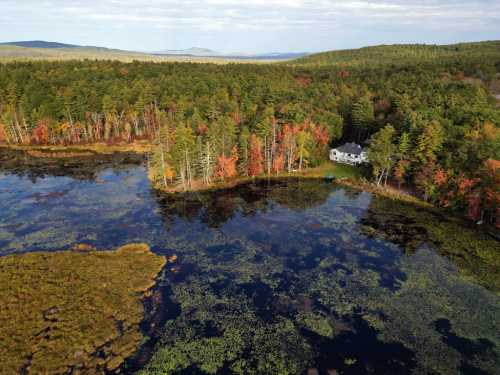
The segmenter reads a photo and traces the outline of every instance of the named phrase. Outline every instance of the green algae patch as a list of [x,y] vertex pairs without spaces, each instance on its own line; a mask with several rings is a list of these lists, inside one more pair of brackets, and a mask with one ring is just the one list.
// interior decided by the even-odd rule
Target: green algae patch
[[410,253],[423,243],[429,243],[436,249],[439,254],[453,261],[459,268],[462,275],[470,277],[474,281],[495,292],[500,294],[500,243],[485,231],[474,227],[469,223],[452,213],[436,208],[422,206],[410,203],[394,201],[386,198],[380,198],[373,201],[366,215],[361,221],[365,233],[374,237],[381,237],[401,246]]
[[91,250],[25,254],[0,257],[0,334],[2,341],[0,347],[0,374],[25,373],[29,374],[100,373],[116,370],[127,358],[134,354],[144,340],[139,326],[144,317],[144,299],[155,284],[156,279],[166,263],[166,259],[151,252],[146,244],[133,244],[122,247],[115,251],[101,252]]

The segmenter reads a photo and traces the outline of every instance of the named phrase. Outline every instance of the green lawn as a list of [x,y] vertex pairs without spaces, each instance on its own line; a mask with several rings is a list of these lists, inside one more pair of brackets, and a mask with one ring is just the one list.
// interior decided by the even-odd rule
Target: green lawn
[[343,178],[356,179],[360,178],[364,176],[366,171],[366,167],[360,166],[362,167],[353,166],[345,164],[341,164],[332,162],[326,162],[317,167],[308,169],[302,173],[304,176],[313,177],[323,177],[332,176],[338,178]]

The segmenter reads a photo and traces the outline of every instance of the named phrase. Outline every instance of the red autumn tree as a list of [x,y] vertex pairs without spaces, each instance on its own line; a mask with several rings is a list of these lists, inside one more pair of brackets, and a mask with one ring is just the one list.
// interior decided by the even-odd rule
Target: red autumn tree
[[238,151],[236,147],[233,147],[231,154],[231,156],[227,157],[222,154],[218,158],[217,168],[215,172],[215,177],[223,180],[235,177],[237,174],[237,169]]
[[198,135],[205,135],[208,131],[208,127],[205,123],[201,122],[200,122],[197,127],[197,129],[196,131]]
[[7,135],[6,133],[4,124],[0,123],[0,143],[3,143],[7,141]]
[[273,160],[273,164],[272,168],[273,172],[277,174],[278,175],[284,170],[285,164],[285,154],[283,148],[284,147],[279,147],[279,149]]
[[391,101],[388,99],[384,98],[379,100],[374,103],[374,110],[375,114],[384,113],[389,113],[391,108]]
[[303,76],[299,76],[295,78],[296,82],[301,86],[305,88],[309,87],[310,86],[312,82],[312,78],[311,77]]
[[473,221],[477,221],[480,219],[481,215],[481,196],[479,192],[474,192],[467,195],[465,200],[467,209],[466,210],[466,218]]
[[235,123],[235,124],[240,125],[242,121],[241,116],[239,112],[235,112],[231,114],[231,117]]
[[250,144],[249,167],[249,176],[255,176],[261,174],[263,170],[262,149],[260,141],[256,135],[252,133],[250,140]]
[[457,192],[459,196],[464,196],[469,192],[470,192],[477,182],[477,180],[464,177],[464,176],[465,175],[461,174],[457,177]]
[[437,186],[440,187],[444,185],[445,185],[448,180],[447,174],[446,173],[443,169],[439,168],[440,169],[436,170],[434,177],[434,180]]
[[43,120],[39,120],[35,128],[32,133],[32,140],[34,143],[41,144],[47,144],[49,140],[49,130],[48,126],[47,121]]
[[327,129],[319,125],[316,125],[313,129],[313,136],[315,141],[322,146],[326,146],[329,142],[330,141],[330,137],[329,133]]

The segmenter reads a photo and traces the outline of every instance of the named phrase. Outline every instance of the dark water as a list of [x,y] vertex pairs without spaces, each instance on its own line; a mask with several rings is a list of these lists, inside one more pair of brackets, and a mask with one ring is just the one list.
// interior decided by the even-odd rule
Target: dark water
[[500,298],[494,293],[463,277],[454,263],[438,254],[435,247],[422,242],[409,253],[403,243],[366,235],[364,228],[368,210],[378,201],[372,194],[345,189],[319,180],[260,182],[218,192],[188,195],[178,198],[156,193],[149,187],[145,165],[134,157],[106,160],[44,164],[15,161],[3,158],[0,168],[0,255],[30,251],[68,249],[78,243],[87,243],[101,249],[110,249],[132,242],[147,242],[157,254],[178,254],[178,262],[169,268],[161,284],[167,303],[167,322],[158,330],[156,350],[143,374],[158,373],[193,374],[204,373],[279,374],[315,373],[326,374],[459,374],[500,374]]

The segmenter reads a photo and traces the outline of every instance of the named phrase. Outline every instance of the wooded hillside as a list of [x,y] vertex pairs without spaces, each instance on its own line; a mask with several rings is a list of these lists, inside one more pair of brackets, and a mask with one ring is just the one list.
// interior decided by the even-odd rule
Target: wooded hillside
[[315,54],[307,56],[288,63],[292,65],[307,65],[311,66],[326,65],[349,66],[351,67],[360,66],[398,65],[405,64],[421,64],[424,62],[431,62],[435,64],[458,63],[465,60],[470,61],[484,62],[485,59],[494,59],[498,60],[500,53],[500,41],[484,41],[486,42],[466,43],[462,43],[450,45],[430,45],[416,44],[382,45],[357,49],[333,51]]

